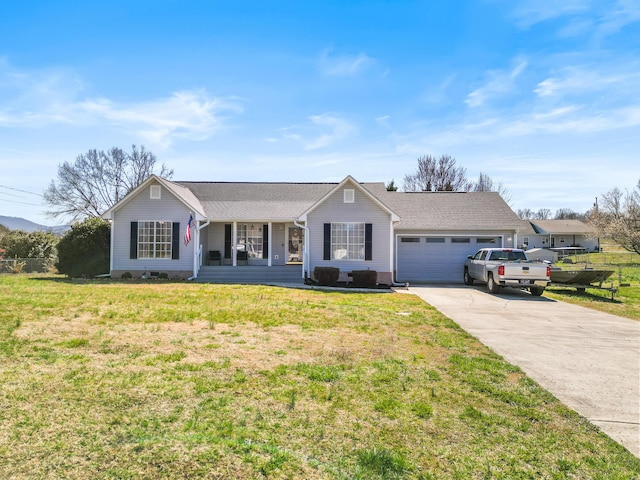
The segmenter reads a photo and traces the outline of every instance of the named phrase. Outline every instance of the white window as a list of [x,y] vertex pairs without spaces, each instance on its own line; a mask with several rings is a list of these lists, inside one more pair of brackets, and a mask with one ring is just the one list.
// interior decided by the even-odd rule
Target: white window
[[331,260],[365,260],[365,223],[346,222],[344,223],[331,223]]
[[159,259],[172,259],[172,222],[168,221],[140,221],[138,224],[138,258]]
[[238,244],[237,247],[238,251],[246,251],[249,258],[263,258],[263,224],[238,224],[237,235],[237,240]]
[[150,199],[160,199],[161,197],[161,187],[158,185],[152,185],[150,188]]
[[355,199],[355,193],[354,189],[345,189],[344,192],[344,203],[354,203]]

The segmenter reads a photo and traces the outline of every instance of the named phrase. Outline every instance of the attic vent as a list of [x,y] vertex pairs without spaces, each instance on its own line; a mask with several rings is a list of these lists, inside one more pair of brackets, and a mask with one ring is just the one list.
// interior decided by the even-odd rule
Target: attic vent
[[150,188],[150,199],[161,199],[161,187],[158,185],[152,185]]
[[354,203],[355,197],[354,189],[345,189],[344,192],[344,203]]

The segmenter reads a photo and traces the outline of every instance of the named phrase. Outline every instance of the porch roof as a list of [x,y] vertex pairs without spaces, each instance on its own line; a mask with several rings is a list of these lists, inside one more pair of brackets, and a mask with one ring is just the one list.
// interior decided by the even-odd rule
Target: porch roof
[[[335,187],[338,183],[265,183],[243,182],[176,182],[187,188],[198,198],[204,209],[207,217],[212,221],[292,221],[297,218],[312,205]],[[377,183],[364,184],[366,188],[378,191],[385,190],[383,182]]]

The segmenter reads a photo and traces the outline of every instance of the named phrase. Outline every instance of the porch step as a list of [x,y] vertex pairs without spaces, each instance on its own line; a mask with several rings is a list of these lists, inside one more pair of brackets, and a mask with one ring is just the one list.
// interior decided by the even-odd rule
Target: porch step
[[202,266],[195,282],[210,283],[243,284],[295,283],[302,284],[303,282],[301,265],[274,266],[270,267],[264,266],[239,265],[235,267],[231,266]]

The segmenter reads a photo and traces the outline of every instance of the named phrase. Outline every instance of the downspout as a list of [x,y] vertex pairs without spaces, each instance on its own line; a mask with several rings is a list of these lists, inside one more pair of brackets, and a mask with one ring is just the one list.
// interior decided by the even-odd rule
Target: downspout
[[115,229],[114,214],[112,213],[109,221],[110,223],[110,271],[109,273],[113,272],[114,268],[114,247]]
[[308,267],[308,254],[309,230],[308,226],[300,224],[297,220],[294,220],[294,225],[299,228],[305,229],[304,242],[303,260],[302,277],[306,280],[306,270]]

